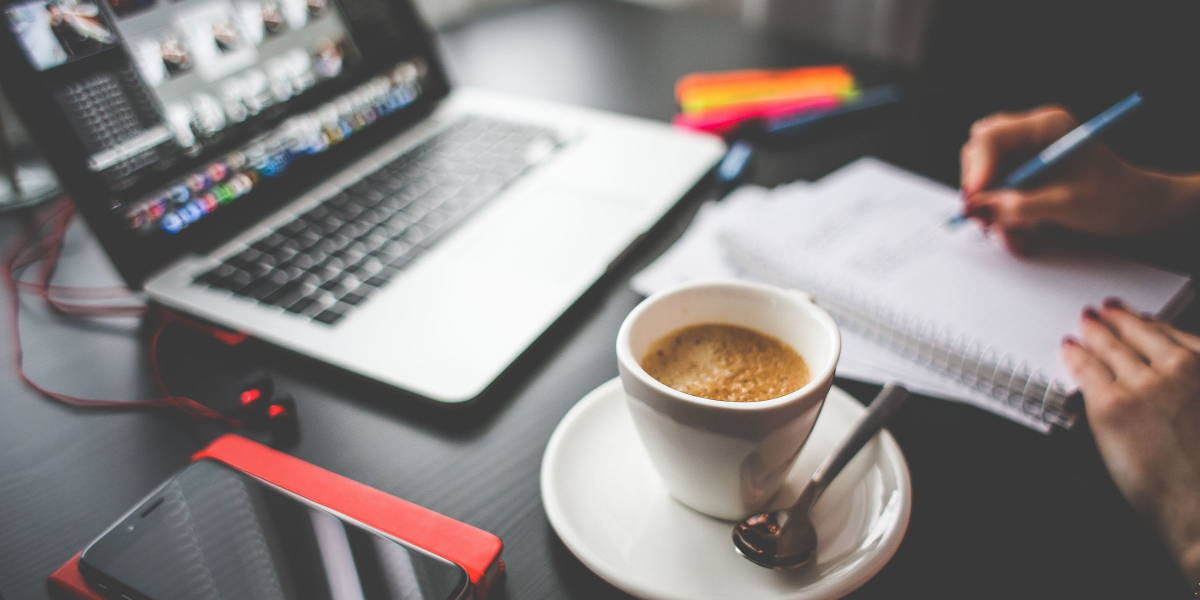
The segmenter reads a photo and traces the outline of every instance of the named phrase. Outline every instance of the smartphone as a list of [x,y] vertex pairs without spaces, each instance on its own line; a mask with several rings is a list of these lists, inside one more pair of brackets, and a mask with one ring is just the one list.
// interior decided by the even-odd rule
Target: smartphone
[[267,482],[209,459],[195,462],[162,485],[85,549],[79,560],[81,573],[89,584],[113,600],[458,600],[467,598],[471,581],[462,567]]

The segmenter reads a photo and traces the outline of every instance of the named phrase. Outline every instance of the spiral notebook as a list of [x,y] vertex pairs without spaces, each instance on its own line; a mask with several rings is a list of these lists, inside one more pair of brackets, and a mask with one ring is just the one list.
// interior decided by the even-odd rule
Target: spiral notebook
[[1170,317],[1192,297],[1189,278],[1077,247],[1049,247],[1028,258],[1011,257],[974,225],[948,226],[945,222],[962,207],[955,190],[872,158],[863,159],[805,187],[804,193],[762,204],[757,211],[732,214],[718,237],[728,259],[753,278],[808,291],[847,330],[893,352],[924,375],[948,378],[1040,424],[1071,428],[1080,410],[1070,399],[1076,386],[1057,357],[1062,336],[1075,333],[1081,309],[1114,295],[1138,310]]

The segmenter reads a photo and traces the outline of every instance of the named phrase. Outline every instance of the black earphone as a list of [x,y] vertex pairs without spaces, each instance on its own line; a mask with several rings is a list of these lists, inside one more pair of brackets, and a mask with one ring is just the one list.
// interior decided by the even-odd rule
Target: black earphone
[[228,407],[213,407],[224,415],[237,422],[250,431],[267,433],[270,437],[273,445],[288,445],[297,441],[299,433],[296,402],[289,394],[275,395],[275,387],[273,379],[265,373],[259,372],[248,377],[240,387],[235,405]]

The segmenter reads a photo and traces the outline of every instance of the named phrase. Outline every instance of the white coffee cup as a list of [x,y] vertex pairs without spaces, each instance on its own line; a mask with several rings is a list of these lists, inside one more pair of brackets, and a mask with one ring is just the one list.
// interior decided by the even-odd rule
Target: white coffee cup
[[[801,292],[745,282],[704,282],[683,285],[654,294],[633,309],[620,328],[616,344],[619,372],[638,434],[653,464],[672,496],[687,506],[716,518],[738,520],[762,508],[776,494],[810,433],[832,383],[840,351],[840,333],[833,319]],[[655,340],[686,326],[719,322],[744,327],[776,337],[792,347],[805,359],[813,379],[800,389],[779,398],[755,402],[728,402],[697,397],[675,390],[652,378],[639,363]]]

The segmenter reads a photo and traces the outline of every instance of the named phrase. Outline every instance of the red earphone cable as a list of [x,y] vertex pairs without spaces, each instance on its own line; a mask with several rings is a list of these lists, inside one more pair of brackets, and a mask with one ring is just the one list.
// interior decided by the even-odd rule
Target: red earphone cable
[[[192,418],[237,427],[242,423],[191,399],[171,394],[167,388],[158,364],[157,349],[162,334],[172,321],[166,314],[152,333],[149,345],[149,361],[156,384],[164,395],[158,398],[141,400],[125,400],[84,398],[50,390],[37,383],[24,371],[24,359],[20,333],[20,291],[30,292],[41,298],[55,311],[65,315],[87,317],[142,317],[151,312],[146,305],[110,305],[67,302],[56,296],[78,299],[98,300],[134,297],[132,291],[119,287],[90,288],[50,284],[65,236],[75,212],[70,200],[63,200],[49,210],[47,215],[34,223],[4,260],[3,273],[11,304],[9,313],[14,364],[17,374],[25,384],[47,398],[78,408],[100,408],[120,410],[136,410],[171,407]],[[19,272],[40,261],[42,266],[37,282],[20,279]],[[52,221],[54,226],[50,234],[38,237]]]

